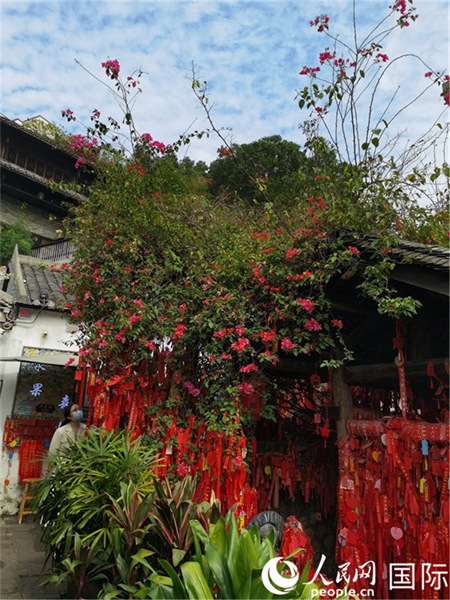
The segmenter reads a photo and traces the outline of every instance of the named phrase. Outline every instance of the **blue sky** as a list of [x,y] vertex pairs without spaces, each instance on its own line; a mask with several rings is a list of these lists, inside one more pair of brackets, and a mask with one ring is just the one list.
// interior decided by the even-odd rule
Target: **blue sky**
[[[297,0],[258,1],[254,0],[218,1],[169,0],[132,2],[64,2],[2,2],[2,90],[0,111],[8,117],[24,119],[39,114],[56,123],[62,123],[61,110],[70,107],[80,120],[88,123],[92,108],[119,117],[118,107],[105,88],[75,63],[75,58],[99,78],[107,82],[100,65],[109,57],[120,62],[122,75],[138,67],[146,71],[141,80],[142,93],[137,101],[134,112],[138,129],[166,143],[173,141],[193,123],[193,130],[206,128],[205,116],[191,91],[189,77],[192,60],[201,79],[207,80],[215,106],[213,114],[216,126],[232,128],[230,135],[236,143],[246,143],[274,133],[301,144],[304,139],[298,126],[307,116],[306,111],[299,111],[294,92],[307,82],[298,73],[304,65],[318,65],[317,55],[330,43],[309,26],[309,20],[322,13],[329,14],[331,28],[345,40],[351,36],[351,2],[334,0],[312,2]],[[383,49],[390,57],[413,50],[435,70],[445,71],[449,54],[449,1],[416,0],[420,18],[410,28],[401,30]],[[380,102],[385,101],[401,85],[398,102],[407,101],[424,82],[425,68],[412,60],[407,61],[380,87]],[[437,91],[429,91],[397,124],[412,139],[422,134],[443,109]],[[367,31],[387,9],[389,1],[356,0],[359,28]],[[204,138],[191,144],[186,153],[196,160],[214,160],[220,141]]]

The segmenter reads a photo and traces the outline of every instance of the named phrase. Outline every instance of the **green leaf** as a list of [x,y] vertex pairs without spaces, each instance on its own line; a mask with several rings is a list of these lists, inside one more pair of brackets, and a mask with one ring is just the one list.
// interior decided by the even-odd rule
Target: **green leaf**
[[174,548],[172,551],[172,558],[173,564],[176,568],[184,558],[186,554],[186,551],[177,549],[178,548]]
[[178,575],[170,563],[162,559],[159,559],[159,562],[165,570],[171,579],[173,587],[175,593],[175,597],[181,599],[187,596],[185,587],[184,587],[182,582]]
[[237,597],[235,593],[231,576],[229,569],[227,560],[223,551],[212,544],[206,544],[206,557],[214,577],[214,579],[218,586],[220,595],[222,598],[232,600]]
[[224,552],[226,551],[227,541],[225,530],[225,521],[222,516],[215,525],[213,530],[209,537],[210,543],[218,547]]
[[257,554],[250,535],[245,529],[241,531],[239,540],[238,549],[235,556],[231,556],[229,561],[233,563],[232,575],[234,587],[236,591],[236,597],[242,599],[247,599],[250,597],[251,579],[252,569],[258,569],[259,563]]
[[213,600],[213,595],[205,579],[201,569],[197,562],[187,562],[182,565],[181,568],[186,589],[191,600]]

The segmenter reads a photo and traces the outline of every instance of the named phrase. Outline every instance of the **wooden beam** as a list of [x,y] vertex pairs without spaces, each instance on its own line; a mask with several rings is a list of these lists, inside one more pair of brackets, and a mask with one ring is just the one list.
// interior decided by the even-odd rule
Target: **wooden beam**
[[338,440],[344,440],[347,436],[347,422],[354,418],[352,398],[350,388],[344,380],[344,367],[340,367],[333,370],[332,379],[332,392],[334,404],[339,407],[339,418],[337,422],[337,434]]
[[332,309],[335,310],[345,312],[369,315],[373,312],[373,308],[368,306],[364,306],[363,304],[353,304],[346,302],[341,302],[332,300]]
[[[398,385],[398,369],[393,361],[388,363],[376,364],[353,365],[349,363],[343,367],[342,373],[344,382],[348,385],[358,385],[387,387]],[[319,369],[320,360],[313,362],[290,357],[282,357],[276,366],[268,366],[265,370],[276,376],[295,378],[305,378],[309,380],[309,376],[319,371],[326,373],[326,369]],[[427,368],[429,360],[420,362],[406,361],[405,366],[406,379],[411,382],[421,382],[428,381]],[[447,358],[432,359],[436,375],[443,381],[448,381],[448,375],[446,369]]]
[[389,274],[390,279],[396,280],[416,287],[437,293],[442,296],[449,297],[449,277],[448,270],[429,269],[415,265],[406,265],[402,264],[396,266],[394,270]]
[[[345,366],[343,376],[345,382],[349,385],[362,385],[375,387],[379,386],[384,387],[393,385],[398,386],[398,369],[394,362],[390,363],[351,366]],[[411,382],[428,381],[427,368],[429,360],[417,363],[407,361],[405,364],[405,371],[406,379]],[[436,375],[443,381],[448,381],[448,375],[446,371],[446,358],[433,359],[433,363]]]

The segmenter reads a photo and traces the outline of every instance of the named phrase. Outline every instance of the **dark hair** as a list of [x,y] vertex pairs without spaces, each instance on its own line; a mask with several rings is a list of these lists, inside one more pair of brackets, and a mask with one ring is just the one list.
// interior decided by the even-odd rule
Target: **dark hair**
[[61,425],[62,426],[67,425],[70,421],[69,416],[70,418],[71,411],[73,406],[78,406],[78,404],[76,403],[71,403],[63,410],[64,420]]

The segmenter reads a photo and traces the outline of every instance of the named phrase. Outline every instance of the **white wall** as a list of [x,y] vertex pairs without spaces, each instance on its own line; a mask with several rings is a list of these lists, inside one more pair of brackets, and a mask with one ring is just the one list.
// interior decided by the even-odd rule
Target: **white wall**
[[[0,338],[0,354],[2,358],[22,355],[24,346],[51,350],[78,351],[78,346],[74,343],[76,336],[68,331],[74,328],[67,327],[67,315],[53,311],[43,310],[33,324],[18,320],[12,329],[8,331],[4,331]],[[22,495],[23,487],[18,480],[18,469],[19,463],[18,448],[10,449],[3,441],[4,426],[6,417],[12,412],[17,382],[21,362],[6,362],[0,361],[0,378],[3,382],[0,398],[0,432],[2,443],[2,453],[0,463],[0,514],[16,514]],[[40,310],[33,307],[33,319]],[[7,476],[10,482],[7,487],[3,484]],[[10,454],[13,454],[12,460],[8,459]]]

